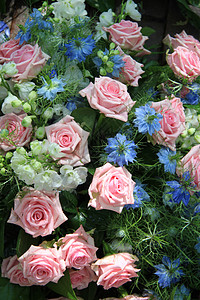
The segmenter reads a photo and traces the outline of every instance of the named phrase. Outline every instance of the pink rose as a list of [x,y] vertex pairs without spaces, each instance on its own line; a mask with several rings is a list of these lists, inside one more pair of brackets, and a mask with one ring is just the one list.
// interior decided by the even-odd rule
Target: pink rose
[[24,276],[31,284],[36,285],[45,285],[51,281],[57,283],[60,278],[64,275],[63,272],[65,269],[65,265],[59,254],[59,251],[55,248],[43,248],[40,246],[32,246],[18,259],[21,264]]
[[11,54],[17,50],[18,50],[23,46],[19,45],[19,39],[16,40],[12,39],[0,45],[0,61],[1,65],[2,63],[10,61],[10,58]]
[[200,42],[192,36],[191,35],[187,35],[187,33],[183,30],[180,34],[176,34],[174,39],[169,34],[163,39],[163,43],[174,49],[178,47],[179,46],[184,47],[191,51],[196,52],[199,57],[200,57]]
[[132,86],[138,86],[138,81],[141,77],[140,75],[144,73],[144,71],[140,68],[143,67],[143,64],[141,64],[136,61],[130,56],[125,54],[120,48],[121,47],[117,47],[117,50],[119,50],[123,60],[125,63],[125,64],[120,73],[120,77],[119,80],[124,83],[126,83]]
[[176,151],[176,147],[175,142],[179,135],[184,131],[185,127],[185,117],[183,105],[180,99],[180,98],[173,97],[170,101],[166,96],[166,99],[162,101],[156,102],[152,102],[151,108],[152,106],[158,114],[159,112],[163,117],[164,118],[160,121],[161,127],[161,128],[158,132],[153,134],[152,136],[154,144],[158,143],[159,144],[166,146],[164,147],[169,147],[172,151]]
[[47,138],[50,143],[56,143],[60,146],[61,150],[64,155],[59,161],[60,164],[67,164],[73,166],[77,166],[85,164],[90,162],[90,158],[88,148],[88,144],[87,140],[90,133],[84,130],[74,121],[73,117],[67,115],[67,116],[62,119],[58,122],[52,125],[45,127]]
[[190,151],[181,159],[180,163],[181,164],[177,167],[176,172],[178,176],[182,176],[184,172],[185,172],[189,171],[190,175],[190,179],[191,178],[194,185],[194,189],[195,189],[198,191],[200,191],[200,145],[195,145],[197,146],[192,147]]
[[18,73],[12,77],[12,81],[20,82],[24,80],[31,80],[31,79],[36,77],[46,63],[46,61],[50,58],[48,55],[41,51],[41,49],[37,44],[34,46],[27,44],[23,46],[20,49],[13,52],[10,57],[10,60],[15,62]]
[[135,295],[128,295],[122,298],[112,298],[114,297],[101,299],[99,300],[150,300],[150,297],[142,297]]
[[67,219],[62,210],[59,200],[59,192],[55,192],[37,191],[30,187],[25,187],[22,192],[18,194],[14,201],[14,211],[12,208],[11,214],[8,220],[8,223],[12,223],[21,226],[27,233],[32,235],[34,238],[40,235],[45,236],[51,234],[55,228],[56,228],[66,221]]
[[127,90],[127,86],[120,82],[116,80],[112,79],[108,77],[101,77],[99,78],[95,78],[95,84],[91,83],[84,89],[79,92],[83,97],[87,97],[89,103],[92,108],[97,109],[107,117],[118,119],[125,122],[128,120],[128,113],[131,109],[135,103],[131,98]]
[[143,36],[141,32],[141,27],[139,27],[137,22],[134,22],[122,20],[120,23],[116,23],[107,28],[103,27],[105,31],[110,33],[111,39],[115,44],[119,46],[123,49],[128,49],[133,51],[137,51],[139,52],[135,55],[137,56],[141,56],[146,54],[150,54],[151,52],[144,48],[143,46],[145,42],[148,38],[147,36]]
[[99,249],[94,246],[94,240],[90,235],[86,233],[82,225],[72,234],[68,234],[63,238],[59,239],[59,244],[62,243],[59,249],[61,252],[62,258],[64,259],[66,267],[71,268],[81,269],[86,266],[89,266],[89,264],[97,259],[96,254],[97,249]]
[[106,256],[102,259],[98,259],[95,263],[93,263],[91,267],[98,277],[97,285],[102,285],[104,289],[108,289],[114,287],[118,288],[119,287],[125,283],[132,280],[129,279],[133,277],[137,277],[139,276],[135,273],[141,270],[135,268],[135,264],[134,264],[138,259],[137,257],[132,255],[128,253],[119,253],[114,255]]
[[92,281],[96,281],[97,280],[97,276],[95,274],[88,265],[87,267],[82,268],[84,269],[76,270],[70,269],[69,272],[71,282],[73,290],[74,288],[78,288],[76,289],[81,290],[87,288],[89,283]]
[[120,213],[126,204],[134,204],[133,191],[135,186],[135,182],[131,179],[132,177],[131,173],[128,172],[125,167],[116,167],[110,164],[111,163],[106,163],[104,166],[97,168],[94,174],[93,179],[88,191],[90,196],[90,200],[88,205],[93,207],[97,210],[104,209],[112,210],[116,212]]
[[191,82],[197,78],[200,74],[200,61],[199,57],[195,52],[191,51],[184,47],[178,46],[174,51],[172,54],[167,54],[167,55],[166,59],[168,64],[174,73],[176,75],[181,78],[184,78]]
[[31,138],[32,128],[32,126],[27,127],[23,127],[21,123],[21,122],[26,116],[25,112],[24,114],[17,115],[13,113],[9,113],[0,117],[0,130],[6,129],[7,130],[6,137],[0,136],[0,148],[4,150],[4,151],[8,151],[12,149],[16,149],[17,147],[21,147],[28,144]]
[[1,276],[9,278],[11,283],[15,284],[19,284],[21,286],[29,286],[33,285],[29,283],[28,279],[24,277],[22,270],[22,269],[17,258],[17,255],[15,255],[15,256],[4,259],[3,260],[1,268]]

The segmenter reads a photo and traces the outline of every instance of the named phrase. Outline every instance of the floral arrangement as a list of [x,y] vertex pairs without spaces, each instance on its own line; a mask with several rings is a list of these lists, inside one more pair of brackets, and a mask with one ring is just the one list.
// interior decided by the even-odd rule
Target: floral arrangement
[[138,6],[131,0],[122,3],[120,14],[115,14],[111,9],[91,18],[87,16],[84,0],[58,0],[49,5],[45,1],[40,9],[33,9],[24,26],[19,24],[19,32],[14,39],[9,39],[9,30],[5,23],[1,32],[0,59],[0,93],[1,105],[0,128],[0,190],[1,194],[0,209],[0,254],[1,260],[0,299],[36,299],[40,300],[51,299],[122,299],[127,300],[168,299],[196,299],[199,289],[200,219],[200,105],[200,42],[184,31],[174,37],[167,35],[163,42],[167,45],[166,65],[162,66],[148,62],[151,52],[144,46],[148,36],[144,34],[152,30],[138,26],[141,16]]

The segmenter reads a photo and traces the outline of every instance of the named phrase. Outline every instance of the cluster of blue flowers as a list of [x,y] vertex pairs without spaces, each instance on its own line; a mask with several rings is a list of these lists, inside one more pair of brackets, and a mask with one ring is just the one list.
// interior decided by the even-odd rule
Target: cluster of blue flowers
[[163,255],[162,264],[157,265],[153,266],[158,270],[154,273],[159,276],[158,282],[161,287],[163,288],[168,287],[172,284],[174,284],[180,281],[182,275],[184,275],[184,272],[179,268],[180,264],[180,259],[177,259],[173,261],[171,261],[169,257]]
[[136,108],[135,115],[136,115],[136,119],[134,121],[135,127],[138,127],[138,131],[143,134],[145,134],[147,133],[152,136],[152,135],[155,131],[159,131],[161,128],[161,126],[160,121],[161,121],[163,117],[161,114],[157,113],[156,112],[154,108],[151,108],[149,104],[144,105],[146,106],[142,106],[138,108]]
[[19,45],[23,44],[23,42],[27,42],[31,39],[32,29],[38,28],[40,30],[48,30],[51,32],[53,32],[53,26],[51,22],[47,19],[48,20],[44,20],[42,14],[38,10],[34,8],[33,11],[34,12],[30,14],[31,19],[29,18],[26,20],[25,25],[20,27],[21,28],[17,35],[16,35],[15,39],[19,39],[18,38],[20,39]]
[[129,162],[133,162],[134,161],[136,156],[136,152],[135,150],[137,147],[134,142],[134,141],[127,140],[126,136],[119,133],[113,138],[108,138],[108,144],[105,148],[105,150],[108,154],[107,159],[108,162],[113,162],[117,164],[121,167],[123,167],[123,165],[128,165]]

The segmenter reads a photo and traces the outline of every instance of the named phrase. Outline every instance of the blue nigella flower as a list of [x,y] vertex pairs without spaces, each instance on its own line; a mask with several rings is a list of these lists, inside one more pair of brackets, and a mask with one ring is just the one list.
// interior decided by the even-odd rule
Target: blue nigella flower
[[136,185],[133,192],[134,200],[134,204],[128,204],[124,206],[127,209],[131,208],[135,209],[136,208],[141,207],[143,206],[143,202],[150,201],[150,197],[146,191],[144,189],[145,185],[143,184],[138,180],[136,180]]
[[[105,67],[104,69],[106,70],[106,66],[110,63],[109,62],[113,63],[112,69],[114,70],[110,73],[108,71],[106,75],[109,77],[113,77],[118,78],[120,74],[119,74],[122,68],[123,66],[124,68],[125,63],[120,55],[114,55],[110,56],[109,54],[109,50],[107,49],[105,49],[105,51],[103,53],[104,56],[108,56],[109,58],[105,65]],[[95,57],[93,60],[98,69],[98,71],[103,64],[104,66],[104,64],[101,58],[99,57]]]
[[199,103],[200,99],[200,85],[196,83],[193,83],[189,88],[188,86],[189,90],[189,94],[188,92],[183,100],[181,97],[181,99],[184,104],[188,104],[197,105]]
[[5,38],[8,38],[10,35],[10,30],[8,26],[4,21],[0,21],[0,32],[3,32],[4,31]]
[[180,287],[179,289],[178,286],[175,292],[174,297],[173,299],[176,300],[183,300],[187,298],[185,297],[188,297],[190,293],[190,290],[188,288],[187,289],[183,283]]
[[136,108],[135,115],[136,115],[136,119],[134,121],[135,127],[138,127],[139,132],[144,133],[142,134],[149,133],[150,136],[151,135],[156,131],[159,131],[161,127],[160,120],[162,120],[163,116],[161,114],[157,113],[156,112],[154,108],[151,108],[149,104],[144,105],[146,106],[142,106],[138,108]]
[[54,78],[56,75],[57,77],[57,73],[55,69],[52,69],[49,75],[50,79]]
[[200,252],[200,236],[197,240],[199,242],[195,245],[194,249],[195,248],[199,254]]
[[136,154],[135,148],[137,148],[137,147],[133,141],[130,141],[126,139],[126,136],[119,133],[113,138],[108,138],[108,144],[105,148],[105,151],[109,154],[107,157],[107,161],[117,163],[121,168],[124,164],[128,165],[128,162],[132,162],[135,160]]
[[24,26],[22,30],[21,28],[20,30],[17,34],[15,38],[16,39],[20,39],[19,44],[20,45],[24,43],[24,42],[28,42],[31,38],[31,30],[32,24],[30,20],[29,21],[29,17],[26,21]]
[[51,78],[49,83],[42,77],[44,84],[41,88],[37,91],[40,96],[42,96],[47,99],[51,101],[53,101],[56,96],[58,92],[61,92],[65,90],[64,87],[67,84],[61,80],[63,79],[58,79],[56,75],[55,77]]
[[182,275],[184,275],[184,273],[179,267],[180,263],[180,259],[177,259],[172,262],[171,261],[169,257],[163,255],[162,264],[157,265],[153,266],[159,271],[156,271],[155,274],[159,276],[158,282],[161,287],[163,288],[168,287],[172,284],[174,284],[180,281]]
[[79,38],[77,39],[73,38],[66,44],[63,45],[67,48],[67,52],[66,50],[65,55],[69,57],[70,60],[74,60],[75,59],[79,61],[80,62],[85,61],[86,57],[92,53],[94,46],[95,48],[95,42],[93,38],[92,40],[92,35],[90,35],[86,38]]
[[[176,181],[167,181],[166,183],[171,189],[172,187],[172,191],[171,191],[167,193],[172,195],[171,196],[172,201],[178,204],[182,201],[186,207],[188,205],[190,198],[190,194],[186,187],[178,182]],[[185,181],[189,180],[190,176],[189,177],[189,172],[185,172],[183,175],[183,178]]]
[[71,112],[77,108],[76,103],[73,101],[68,101],[67,105],[66,106],[67,109]]
[[193,211],[194,216],[199,213],[200,213],[200,203],[197,203],[197,205],[196,203]]
[[160,149],[160,150],[157,154],[157,155],[159,159],[160,163],[164,164],[164,171],[166,172],[170,172],[171,174],[175,174],[176,168],[176,164],[177,164],[175,159],[174,158],[175,154],[176,156],[176,151],[173,151],[168,148],[164,148],[164,147]]

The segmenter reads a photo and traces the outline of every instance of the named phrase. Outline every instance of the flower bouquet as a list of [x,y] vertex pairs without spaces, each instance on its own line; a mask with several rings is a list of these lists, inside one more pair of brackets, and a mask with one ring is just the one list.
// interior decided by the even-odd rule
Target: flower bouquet
[[144,33],[152,31],[138,26],[141,16],[135,3],[130,0],[121,4],[121,12],[115,14],[111,9],[91,18],[87,16],[84,0],[58,0],[49,5],[45,1],[40,9],[33,9],[24,25],[19,25],[19,32],[15,38],[9,38],[9,29],[5,27],[1,34],[0,57],[0,93],[1,105],[0,128],[0,190],[1,194],[0,209],[0,254],[1,260],[0,299],[17,300],[74,299],[130,299],[164,299],[197,299],[199,289],[200,217],[200,204],[199,200],[200,182],[200,43],[184,31],[172,37],[168,35],[163,41],[169,48],[166,55],[166,65],[160,66],[145,59],[152,54],[144,45],[149,36]]

